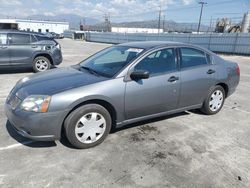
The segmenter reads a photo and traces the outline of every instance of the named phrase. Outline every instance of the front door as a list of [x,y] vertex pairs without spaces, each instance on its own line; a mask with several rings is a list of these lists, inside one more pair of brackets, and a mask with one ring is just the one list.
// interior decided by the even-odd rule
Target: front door
[[177,70],[176,62],[175,49],[169,48],[156,51],[152,53],[146,57],[133,67],[134,71],[139,70],[145,70],[149,72],[151,76],[147,79],[135,80],[128,81],[126,84],[125,101],[125,105],[126,119],[131,119],[140,117],[159,113],[172,110],[176,108],[178,100],[179,94],[180,83],[179,78],[180,76]]
[[1,34],[0,35],[0,66],[3,65],[3,66],[8,65],[9,65],[10,60],[9,47],[8,49],[7,38],[7,34],[3,33]]

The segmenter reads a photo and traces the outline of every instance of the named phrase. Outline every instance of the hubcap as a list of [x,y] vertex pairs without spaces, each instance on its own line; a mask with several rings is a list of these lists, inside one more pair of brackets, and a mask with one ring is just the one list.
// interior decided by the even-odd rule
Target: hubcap
[[41,72],[47,70],[49,65],[47,61],[43,60],[38,60],[36,63],[36,68]]
[[91,112],[91,113],[86,114],[80,118],[75,127],[75,134],[77,138],[80,142],[88,144],[93,143],[100,139],[103,135],[106,129],[106,121],[104,117],[100,114],[95,112]]
[[224,98],[223,93],[219,90],[215,90],[217,91],[214,91],[210,98],[209,106],[210,110],[214,112],[220,109],[221,106],[223,102]]

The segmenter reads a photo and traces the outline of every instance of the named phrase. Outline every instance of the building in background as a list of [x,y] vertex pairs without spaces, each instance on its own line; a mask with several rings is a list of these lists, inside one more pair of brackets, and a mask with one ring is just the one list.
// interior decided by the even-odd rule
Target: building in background
[[64,30],[68,30],[69,28],[69,24],[68,22],[64,22],[46,21],[31,20],[17,19],[0,19],[0,29],[16,29],[28,31],[41,32],[41,33],[50,32],[54,32],[60,34],[64,32]]
[[124,33],[163,33],[163,29],[149,28],[136,28],[120,27],[111,27],[111,32]]

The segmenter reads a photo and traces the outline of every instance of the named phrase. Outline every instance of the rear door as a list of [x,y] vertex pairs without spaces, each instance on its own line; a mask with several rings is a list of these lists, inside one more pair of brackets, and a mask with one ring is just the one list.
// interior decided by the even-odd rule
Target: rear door
[[10,57],[8,45],[7,34],[5,33],[0,33],[0,66],[2,65],[6,66],[4,65],[9,65],[10,59]]
[[145,70],[149,72],[151,76],[147,79],[137,80],[131,80],[126,83],[125,100],[125,106],[126,118],[129,119],[160,113],[172,110],[176,108],[179,96],[180,83],[179,78],[180,74],[177,68],[175,52],[175,48],[169,48],[156,51],[147,56],[131,69],[135,70]]
[[201,50],[194,48],[185,47],[179,49],[180,64],[181,84],[181,91],[179,105],[180,108],[187,107],[195,105],[202,104],[209,90],[215,83],[216,74],[215,65],[212,64],[210,56]]
[[8,34],[9,41],[10,59],[10,64],[13,65],[18,65],[31,64],[33,59],[32,60],[34,51],[36,51],[37,47],[36,45],[32,45],[31,42],[31,36],[30,34],[16,33],[10,33],[12,34]]

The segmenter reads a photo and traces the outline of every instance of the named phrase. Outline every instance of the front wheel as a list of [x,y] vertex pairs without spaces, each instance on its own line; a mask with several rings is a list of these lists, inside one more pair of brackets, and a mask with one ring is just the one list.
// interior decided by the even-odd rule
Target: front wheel
[[89,104],[78,108],[71,113],[66,119],[64,125],[66,136],[68,140],[74,147],[82,149],[86,149],[92,147],[93,147],[101,143],[102,143],[109,133],[111,128],[111,123],[112,123],[110,115],[108,111],[103,107],[99,105],[95,104]]
[[222,86],[216,85],[218,86],[213,87],[210,91],[207,97],[204,102],[203,107],[201,109],[202,112],[208,115],[212,115],[218,113],[221,109],[224,103],[225,99],[225,91]]
[[33,68],[34,72],[43,72],[50,69],[51,65],[51,63],[49,59],[43,56],[38,56],[40,57],[36,57],[33,62]]

